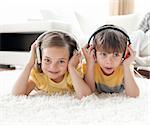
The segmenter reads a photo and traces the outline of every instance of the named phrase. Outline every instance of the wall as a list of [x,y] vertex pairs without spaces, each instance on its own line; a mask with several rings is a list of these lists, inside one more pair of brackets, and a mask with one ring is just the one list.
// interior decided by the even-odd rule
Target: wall
[[83,13],[89,14],[89,17],[91,14],[95,16],[101,15],[102,17],[106,17],[104,16],[108,15],[108,0],[100,1],[102,0],[6,0],[4,1],[0,1],[0,14],[1,18],[0,22],[1,24],[4,23],[21,22],[26,21],[29,19],[41,19],[42,17],[40,13],[40,9],[55,9],[59,10],[70,9],[77,10]]

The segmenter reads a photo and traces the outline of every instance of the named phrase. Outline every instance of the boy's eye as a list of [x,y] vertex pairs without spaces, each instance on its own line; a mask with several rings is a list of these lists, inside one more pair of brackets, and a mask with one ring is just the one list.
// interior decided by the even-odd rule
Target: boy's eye
[[97,54],[102,57],[106,57],[107,55],[107,53],[103,52],[98,52]]
[[106,56],[107,54],[103,52],[99,55]]
[[119,53],[118,52],[114,52],[113,56],[114,54],[114,57],[118,57],[119,55]]
[[123,53],[115,52],[114,52],[113,56],[116,57],[120,57],[122,54]]

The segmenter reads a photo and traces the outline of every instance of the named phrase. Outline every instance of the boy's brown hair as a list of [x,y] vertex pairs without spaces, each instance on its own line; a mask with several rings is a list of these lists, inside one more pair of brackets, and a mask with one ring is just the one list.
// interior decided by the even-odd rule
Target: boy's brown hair
[[95,47],[96,51],[104,51],[110,53],[115,52],[119,52],[124,53],[126,50],[128,38],[121,32],[117,30],[111,29],[107,29],[103,30],[96,34],[94,39],[93,40],[93,46]]

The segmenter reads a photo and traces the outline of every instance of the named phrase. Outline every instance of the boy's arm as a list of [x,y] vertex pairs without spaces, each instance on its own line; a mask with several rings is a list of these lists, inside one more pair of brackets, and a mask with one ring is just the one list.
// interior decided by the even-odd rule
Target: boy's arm
[[68,68],[71,78],[71,80],[72,80],[75,91],[78,97],[79,98],[81,99],[82,97],[87,96],[91,94],[91,89],[89,87],[81,77],[76,69],[76,65],[79,63],[79,59],[81,55],[79,54],[74,54],[74,55],[71,59],[69,63]]
[[139,95],[139,89],[134,78],[134,76],[133,69],[128,66],[124,66],[124,79],[125,85],[124,83],[125,88],[125,92],[127,96],[134,97],[140,96]]
[[94,66],[95,62],[94,55],[95,57],[93,48],[91,45],[87,50],[87,44],[83,49],[82,47],[82,51],[86,60],[86,67],[85,76],[85,80],[88,85],[92,91],[93,92],[94,92],[96,88],[95,87],[94,72]]
[[132,63],[135,57],[135,52],[129,47],[128,46],[129,53],[130,51],[130,56],[126,59],[123,61],[124,75],[124,83],[125,91],[126,95],[131,97],[135,97],[139,96],[139,89],[134,78],[133,66],[131,69],[130,65],[131,67],[131,61]]

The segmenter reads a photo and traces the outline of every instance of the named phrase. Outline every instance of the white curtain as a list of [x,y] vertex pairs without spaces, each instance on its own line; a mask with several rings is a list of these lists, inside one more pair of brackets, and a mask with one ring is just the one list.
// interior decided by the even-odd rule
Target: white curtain
[[134,0],[109,0],[109,5],[110,9],[109,13],[110,11],[110,15],[124,15],[133,13],[134,9]]

